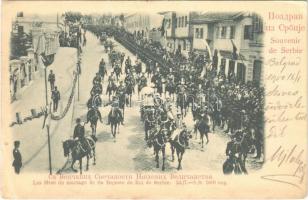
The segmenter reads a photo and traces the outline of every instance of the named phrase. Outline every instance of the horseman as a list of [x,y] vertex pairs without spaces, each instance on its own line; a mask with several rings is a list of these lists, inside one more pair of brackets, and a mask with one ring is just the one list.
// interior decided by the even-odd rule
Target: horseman
[[108,81],[112,83],[114,83],[116,79],[116,77],[113,71],[112,71],[108,78]]
[[103,91],[101,82],[99,82],[95,81],[92,89],[91,90],[90,94],[92,95],[90,96],[93,96],[97,94],[101,95]]
[[96,73],[95,77],[93,79],[93,85],[95,85],[97,83],[101,83],[102,79],[99,73]]
[[122,80],[121,82],[120,80],[120,84],[117,89],[116,94],[118,96],[124,95],[125,93],[125,87]]
[[124,120],[123,115],[119,107],[119,101],[117,97],[115,96],[114,95],[111,105],[112,108],[108,115],[108,121],[107,125],[110,125],[110,120],[112,113],[113,112],[117,114],[118,114],[118,115],[120,118],[121,124],[124,125],[124,121],[123,123]]
[[85,137],[85,131],[84,126],[81,125],[81,121],[80,118],[77,118],[76,121],[76,125],[74,129],[73,139],[77,142],[75,143],[81,147],[79,148],[85,152],[83,153],[89,152],[91,158],[92,156],[92,154],[91,147],[88,141]]
[[107,75],[106,64],[103,58],[102,58],[99,65],[99,74],[101,77],[105,77],[103,76]]
[[241,131],[237,131],[232,137],[230,142],[227,143],[226,154],[233,164],[234,166],[238,168],[238,171],[247,174],[247,169],[246,171],[245,164],[243,158],[242,145],[243,137],[244,137],[242,132]]
[[132,76],[131,72],[128,72],[126,76],[124,81],[126,85],[130,85],[130,84],[134,85],[135,84],[134,81],[133,74]]

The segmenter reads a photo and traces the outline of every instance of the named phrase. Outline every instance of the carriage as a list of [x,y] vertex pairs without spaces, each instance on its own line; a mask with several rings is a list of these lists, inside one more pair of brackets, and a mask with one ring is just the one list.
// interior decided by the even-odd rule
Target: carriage
[[102,32],[102,34],[100,36],[100,42],[103,43],[107,41],[107,36],[106,32]]
[[152,110],[155,109],[154,93],[154,89],[151,87],[144,87],[141,91],[141,105],[140,109],[141,115],[141,119],[144,120],[144,117],[147,112]]
[[108,54],[109,58],[109,62],[112,64],[112,68],[113,66],[114,68],[115,64],[120,64],[121,58],[121,53],[114,50],[113,50]]

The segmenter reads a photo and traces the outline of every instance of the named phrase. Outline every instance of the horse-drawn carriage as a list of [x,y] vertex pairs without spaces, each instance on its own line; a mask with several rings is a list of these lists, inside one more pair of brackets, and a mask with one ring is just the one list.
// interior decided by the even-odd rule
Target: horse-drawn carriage
[[113,50],[108,54],[109,58],[109,61],[111,64],[113,68],[115,65],[115,64],[119,64],[120,66],[121,62],[121,53],[114,50]]
[[106,42],[108,37],[106,33],[107,32],[102,32],[102,34],[100,36],[100,41],[101,43],[105,43]]
[[150,87],[144,87],[141,91],[141,107],[140,111],[141,113],[141,118],[142,120],[146,119],[144,118],[147,112],[152,111],[154,109],[155,109],[154,93],[154,89]]

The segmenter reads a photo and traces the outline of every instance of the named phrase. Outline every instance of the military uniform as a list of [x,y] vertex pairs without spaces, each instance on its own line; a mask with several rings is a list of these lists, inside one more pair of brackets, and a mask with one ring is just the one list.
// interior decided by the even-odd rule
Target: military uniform
[[91,147],[90,145],[85,137],[85,132],[84,125],[83,127],[80,123],[80,119],[77,119],[77,124],[74,129],[73,139],[76,140],[77,145],[80,145],[81,150],[83,150],[85,154],[87,151],[90,155],[91,158],[92,156],[91,151]]
[[50,74],[48,76],[48,80],[50,83],[51,90],[54,90],[55,78],[55,73],[54,75],[51,71]]
[[108,116],[108,124],[107,122],[108,126],[110,124],[110,120],[112,112],[112,110],[119,115],[120,117],[121,124],[124,125],[123,121],[124,121],[123,115],[120,109],[119,108],[119,101],[114,98],[112,104],[111,102],[112,109],[109,113]]
[[51,97],[53,101],[53,111],[56,112],[58,108],[58,104],[60,99],[60,93],[55,86],[55,90],[52,91],[52,93]]

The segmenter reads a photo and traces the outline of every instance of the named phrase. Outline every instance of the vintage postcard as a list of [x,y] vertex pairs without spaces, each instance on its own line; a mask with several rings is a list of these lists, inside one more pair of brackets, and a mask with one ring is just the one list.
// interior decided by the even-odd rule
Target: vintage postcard
[[0,169],[1,175],[0,189],[2,198],[105,198],[147,199],[160,198],[166,199],[235,198],[304,198],[307,194],[307,1],[178,1],[115,1],[4,1],[2,6],[1,85],[1,100]]

